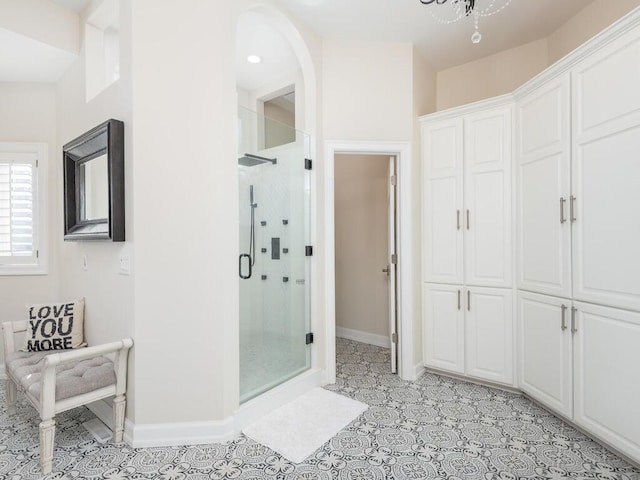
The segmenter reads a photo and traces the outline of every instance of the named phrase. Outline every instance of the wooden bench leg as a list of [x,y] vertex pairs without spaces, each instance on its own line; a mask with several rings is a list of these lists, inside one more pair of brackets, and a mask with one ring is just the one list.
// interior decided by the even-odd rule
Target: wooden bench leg
[[44,476],[52,472],[52,467],[54,446],[55,428],[55,419],[52,418],[41,422],[39,426],[40,436],[40,461]]
[[114,443],[119,443],[123,441],[124,426],[125,416],[126,400],[124,395],[119,395],[114,398],[113,403],[113,413],[114,417],[113,420],[114,428],[113,437]]
[[6,406],[8,414],[13,414],[17,411],[15,407],[17,398],[17,388],[15,384],[11,379],[7,378],[5,381],[6,399]]

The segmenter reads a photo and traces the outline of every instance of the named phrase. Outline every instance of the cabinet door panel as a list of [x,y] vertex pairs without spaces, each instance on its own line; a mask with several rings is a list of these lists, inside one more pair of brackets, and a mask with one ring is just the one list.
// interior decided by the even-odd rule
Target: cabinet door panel
[[640,147],[640,35],[640,30],[634,29],[580,63],[573,71],[573,126],[572,190],[575,197],[575,212],[576,220],[573,224],[573,267],[574,298],[581,300],[640,311],[640,258],[637,247],[640,242],[640,223],[638,219],[638,206],[640,202],[640,163],[637,158]]
[[640,460],[640,386],[640,317],[638,313],[576,302],[577,314],[577,331],[574,336],[575,408],[574,419],[576,423],[600,437],[636,460]]
[[425,284],[423,299],[424,311],[423,315],[424,329],[424,353],[425,365],[440,369],[458,373],[464,373],[464,315],[461,304],[462,298],[462,286],[439,285],[433,284]]
[[429,282],[452,283],[463,283],[462,240],[462,120],[456,120],[425,126],[423,130],[423,161],[425,174],[424,183],[424,205],[423,209],[424,219],[423,239],[424,251],[424,280]]
[[[519,387],[537,400],[554,410],[570,418],[572,414],[572,341],[570,328],[571,302],[568,300],[525,292],[518,292]],[[565,315],[566,327],[563,331],[562,316],[562,305],[566,306]]]
[[640,149],[640,124],[634,128],[613,134],[576,147],[573,166],[573,191],[576,198],[574,211],[577,220],[573,223],[574,295],[575,299],[640,310],[640,255],[638,251],[640,236],[639,206],[640,202],[640,164],[637,153]]
[[[522,289],[562,296],[571,296],[570,272],[571,258],[571,229],[569,219],[569,164],[568,157],[560,153],[545,157],[534,158],[520,164],[518,174],[519,197],[518,242],[519,246],[518,255],[518,286]],[[561,224],[561,215],[566,219]],[[564,201],[561,208],[560,204],[561,197]]]
[[465,210],[464,214],[465,244],[465,283],[472,285],[507,287],[511,285],[511,125],[511,108],[504,108],[472,116],[465,120]]
[[474,287],[468,289],[469,293],[467,298],[465,328],[466,336],[466,373],[471,376],[509,385],[513,385],[513,332],[512,289],[503,289]]
[[517,102],[517,131],[518,139],[517,143],[518,157],[522,158],[528,156],[546,156],[550,153],[562,150],[567,141],[569,112],[569,78],[566,76],[560,80],[551,82],[528,96]]
[[519,101],[516,108],[518,113],[517,142],[518,159],[517,182],[517,203],[518,207],[517,232],[518,245],[517,254],[518,287],[525,290],[566,297],[571,297],[571,228],[569,219],[570,171],[569,77],[565,76]]
[[583,61],[573,70],[573,117],[574,133],[580,141],[590,136],[600,137],[602,130],[618,131],[638,122],[637,118],[640,113],[640,55],[640,30],[634,29]]

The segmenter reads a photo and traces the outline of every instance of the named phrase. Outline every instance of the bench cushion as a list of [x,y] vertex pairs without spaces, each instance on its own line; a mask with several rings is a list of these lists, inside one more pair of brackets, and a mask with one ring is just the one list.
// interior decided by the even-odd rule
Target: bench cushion
[[[104,356],[92,358],[63,364],[56,366],[56,401],[93,391],[116,383],[116,378],[113,361]],[[27,392],[39,401],[42,389],[42,371],[45,356],[53,352],[26,352],[18,351],[8,355],[6,359],[6,367],[12,378],[18,381],[19,387]]]

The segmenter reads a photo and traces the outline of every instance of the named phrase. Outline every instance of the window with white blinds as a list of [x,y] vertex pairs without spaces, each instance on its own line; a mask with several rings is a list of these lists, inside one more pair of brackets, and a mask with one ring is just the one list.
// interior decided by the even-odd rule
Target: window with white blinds
[[43,273],[44,259],[38,241],[42,231],[39,196],[43,194],[39,189],[39,172],[46,155],[46,150],[43,144],[0,143],[0,273],[7,274]]

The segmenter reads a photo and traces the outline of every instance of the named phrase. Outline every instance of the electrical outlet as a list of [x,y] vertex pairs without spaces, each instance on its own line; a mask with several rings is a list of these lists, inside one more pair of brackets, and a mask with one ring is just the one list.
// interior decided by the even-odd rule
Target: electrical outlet
[[82,267],[84,271],[88,270],[88,262],[87,257],[88,256],[84,255],[82,257]]

